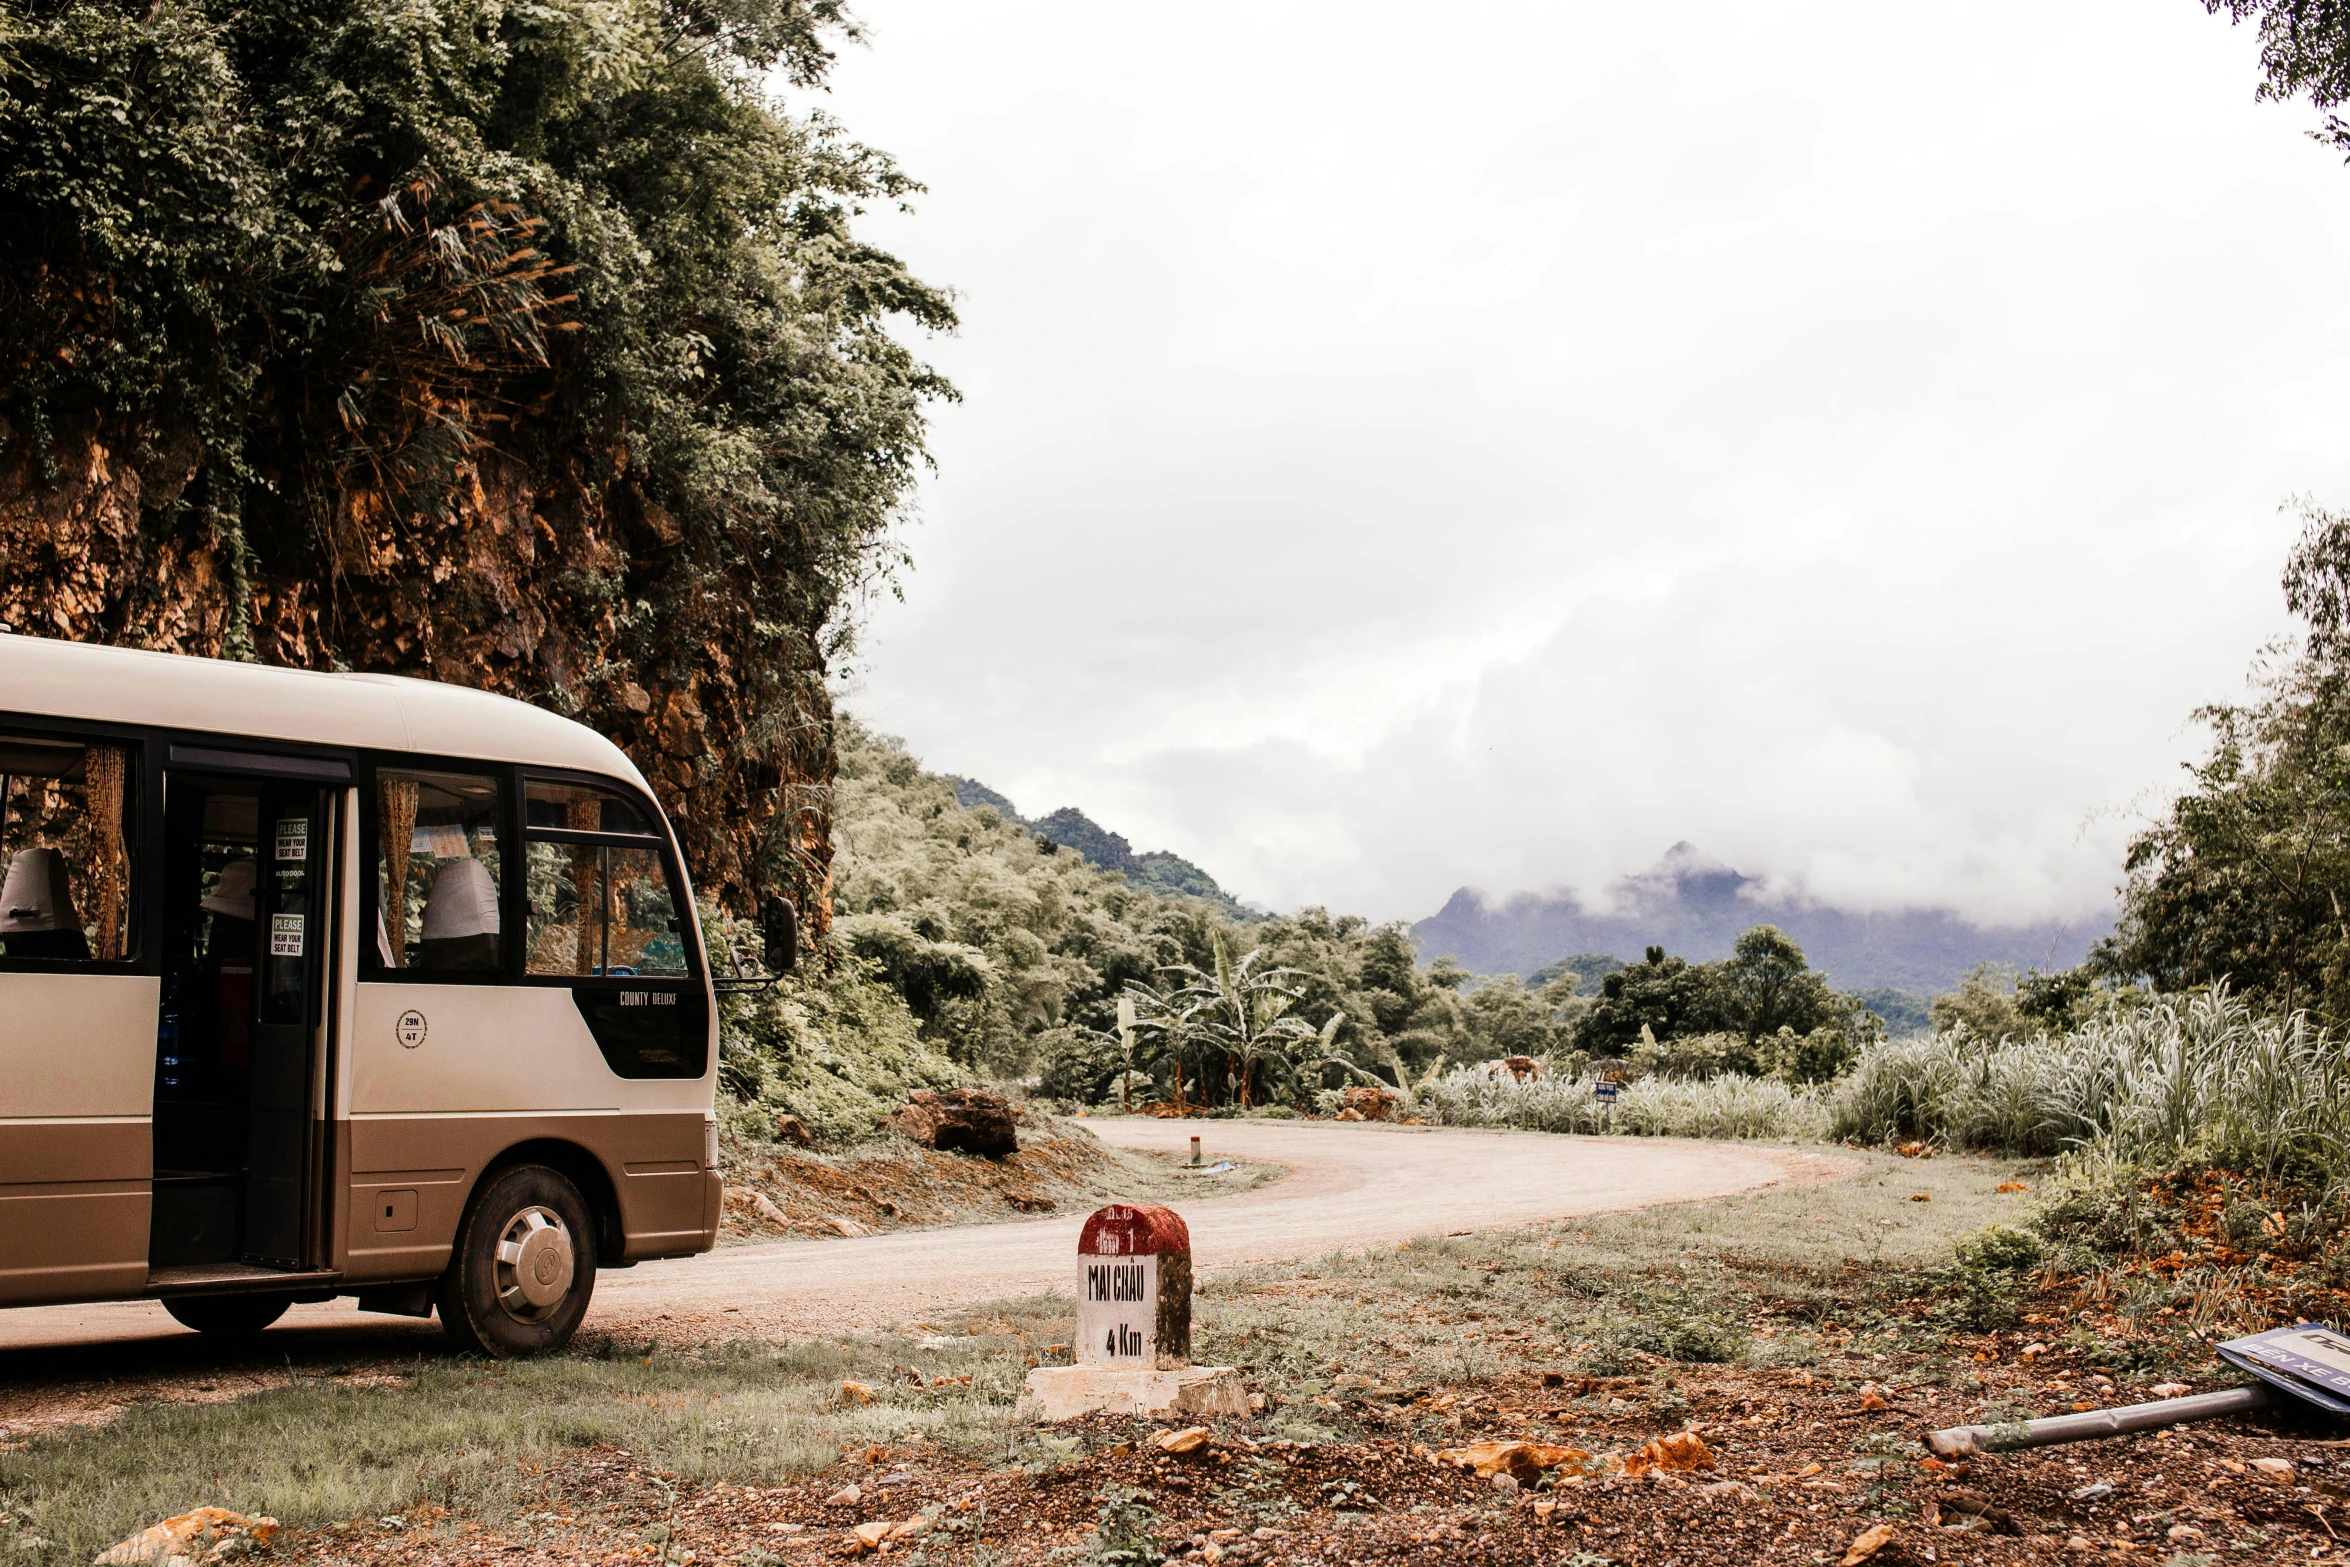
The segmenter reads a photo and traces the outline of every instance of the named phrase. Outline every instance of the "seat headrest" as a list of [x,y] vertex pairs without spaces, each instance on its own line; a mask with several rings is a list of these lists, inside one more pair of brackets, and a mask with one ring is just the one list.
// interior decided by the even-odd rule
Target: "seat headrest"
[[65,857],[57,848],[36,847],[20,850],[11,861],[4,880],[0,880],[0,936],[61,931],[80,932],[80,923],[72,900]]
[[479,860],[469,857],[448,861],[437,870],[424,908],[421,939],[432,941],[498,934],[500,927],[497,887],[487,867]]
[[212,892],[203,899],[200,906],[204,911],[251,922],[256,918],[256,902],[257,864],[251,857],[229,861],[221,870]]

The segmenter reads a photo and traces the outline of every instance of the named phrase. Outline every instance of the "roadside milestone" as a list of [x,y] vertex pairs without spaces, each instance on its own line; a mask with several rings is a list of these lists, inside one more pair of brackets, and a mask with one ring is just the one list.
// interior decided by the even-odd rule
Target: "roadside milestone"
[[1182,1217],[1158,1205],[1112,1204],[1089,1216],[1080,1235],[1077,1266],[1076,1365],[1037,1367],[1025,1379],[1024,1413],[1052,1422],[1090,1413],[1122,1413],[1149,1416],[1243,1416],[1250,1411],[1236,1371],[1228,1367],[1193,1367],[1190,1363],[1192,1274],[1190,1233]]

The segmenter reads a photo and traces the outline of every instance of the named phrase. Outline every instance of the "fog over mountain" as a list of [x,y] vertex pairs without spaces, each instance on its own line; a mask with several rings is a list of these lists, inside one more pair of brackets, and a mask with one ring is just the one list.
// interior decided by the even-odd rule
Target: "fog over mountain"
[[1698,962],[1724,958],[1741,932],[1758,923],[1774,923],[1797,942],[1814,965],[1847,991],[1888,987],[1925,994],[1948,990],[1969,968],[1986,961],[2049,969],[2074,965],[2111,926],[2111,918],[1994,926],[1974,924],[1948,909],[1854,912],[1819,903],[1772,901],[1763,896],[1764,885],[1682,841],[1646,871],[1622,879],[1592,907],[1573,892],[1516,895],[1496,902],[1474,888],[1462,887],[1439,912],[1412,927],[1424,960],[1450,954],[1475,972],[1530,974],[1568,953],[1607,953],[1632,961],[1650,944]]
[[1071,802],[1264,904],[1419,919],[1464,884],[1501,897],[1571,885],[1596,894],[1679,838],[1842,909],[1952,908],[1984,923],[2090,917],[2107,908],[2130,828],[2177,786],[2196,707],[2239,695],[2245,659],[2285,627],[2275,576],[2297,526],[2284,497],[2350,498],[2350,200],[2309,106],[2256,99],[2261,35],[2186,4],[1572,6],[1509,0],[1441,14],[1408,5],[1143,7],[869,0],[870,47],[843,51],[831,107],[930,188],[906,214],[878,201],[858,231],[957,288],[962,330],[921,346],[966,395],[936,415],[902,600],[877,592],[851,697],[866,719],[1026,802]]

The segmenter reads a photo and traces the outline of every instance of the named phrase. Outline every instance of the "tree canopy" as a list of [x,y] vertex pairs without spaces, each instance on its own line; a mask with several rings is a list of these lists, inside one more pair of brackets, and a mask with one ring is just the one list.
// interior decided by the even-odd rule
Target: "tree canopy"
[[2122,920],[2091,962],[2108,979],[2151,981],[2160,991],[2209,986],[2225,981],[2280,1010],[2307,1008],[2334,1022],[2350,1019],[2350,687],[2350,516],[2312,510],[2284,573],[2285,598],[2307,629],[2301,645],[2272,648],[2255,669],[2253,701],[2208,707],[2198,714],[2213,733],[2210,753],[2189,767],[2190,785],[2163,816],[2133,839],[2127,855]]
[[924,403],[953,394],[891,330],[951,328],[952,302],[852,232],[859,211],[917,189],[885,156],[776,95],[816,91],[852,25],[837,0],[28,0],[0,19],[0,622],[20,631],[313,667],[410,673],[497,689],[582,718],[621,741],[663,794],[704,886],[740,906],[765,883],[796,883],[823,929],[832,751],[824,665],[838,649],[844,599],[896,563],[891,520],[923,460]]
[[[2331,110],[2350,100],[2350,10],[2338,0],[2204,0],[2207,11],[2257,25],[2261,38],[2261,67],[2264,79],[2260,96],[2281,101],[2305,96],[2318,108]],[[2327,134],[2336,144],[2350,148],[2350,130],[2337,118],[2329,116]]]
[[1735,1046],[1735,1055],[1751,1059],[1760,1043],[1785,1035],[1799,1039],[1824,1031],[1854,1029],[1864,1009],[1857,998],[1834,990],[1823,975],[1811,969],[1799,945],[1775,926],[1762,923],[1740,935],[1729,958],[1697,965],[1651,945],[1641,961],[1610,972],[1601,980],[1598,1000],[1580,1019],[1573,1034],[1576,1046],[1597,1056],[1623,1056],[1638,1046],[1718,1034]]

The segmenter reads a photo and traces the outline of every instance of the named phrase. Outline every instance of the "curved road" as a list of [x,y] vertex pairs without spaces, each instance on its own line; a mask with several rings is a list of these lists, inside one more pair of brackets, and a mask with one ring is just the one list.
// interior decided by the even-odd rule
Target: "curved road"
[[[1836,1156],[1717,1143],[1326,1123],[1164,1121],[1138,1118],[1089,1122],[1104,1141],[1136,1149],[1180,1152],[1198,1132],[1209,1157],[1229,1153],[1288,1166],[1289,1177],[1244,1193],[1184,1202],[1199,1269],[1295,1259],[1444,1232],[1502,1227],[1842,1177],[1858,1166]],[[683,1341],[740,1334],[799,1335],[881,1328],[945,1314],[987,1299],[1069,1288],[1081,1214],[1007,1223],[734,1248],[600,1276],[587,1329]],[[125,1341],[150,1341],[162,1364],[198,1365],[222,1346],[205,1347],[151,1302],[0,1310],[0,1385],[44,1372],[104,1376],[135,1369],[121,1357]],[[428,1323],[358,1313],[345,1301],[296,1308],[262,1342],[264,1360],[418,1352],[438,1330]]]

